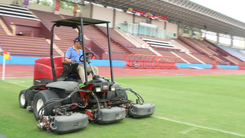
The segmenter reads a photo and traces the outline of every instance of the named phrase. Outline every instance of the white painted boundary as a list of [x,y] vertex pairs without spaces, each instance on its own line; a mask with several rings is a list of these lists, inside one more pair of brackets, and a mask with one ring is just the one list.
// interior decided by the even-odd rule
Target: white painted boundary
[[195,127],[192,127],[192,128],[186,130],[179,133],[186,134],[199,128]]
[[236,133],[223,130],[212,128],[207,127],[203,126],[201,126],[197,125],[184,122],[174,120],[163,117],[155,116],[153,116],[153,117],[169,121],[181,124],[183,124],[195,127],[206,129],[220,132],[224,133],[238,136],[243,137],[245,137],[245,135],[243,134]]
[[21,84],[8,81],[3,81],[5,82],[17,85],[24,87],[25,87],[29,88],[30,86],[23,85]]

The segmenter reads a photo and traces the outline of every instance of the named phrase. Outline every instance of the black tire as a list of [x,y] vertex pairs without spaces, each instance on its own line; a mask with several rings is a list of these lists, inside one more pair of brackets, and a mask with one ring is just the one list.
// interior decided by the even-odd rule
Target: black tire
[[25,94],[25,95],[27,102],[27,106],[31,106],[31,102],[33,101],[34,95],[34,91],[30,90],[27,90]]
[[27,106],[27,100],[25,95],[26,91],[27,90],[21,90],[19,94],[19,104],[21,108],[26,108]]
[[38,115],[38,111],[44,103],[51,99],[59,99],[59,96],[54,92],[50,90],[44,90],[39,92],[34,96],[33,105],[33,112],[36,119],[37,120],[39,120],[40,116],[39,114],[41,114],[45,116],[52,115],[54,115],[53,110],[55,106],[60,106],[61,104],[61,102],[57,102],[50,104],[44,108],[44,112],[40,112]]

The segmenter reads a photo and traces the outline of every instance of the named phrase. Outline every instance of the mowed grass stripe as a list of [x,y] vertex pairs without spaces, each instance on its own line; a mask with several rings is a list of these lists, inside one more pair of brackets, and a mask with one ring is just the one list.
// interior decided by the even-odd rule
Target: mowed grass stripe
[[[204,75],[202,76],[176,76],[142,77],[115,77],[115,79],[123,88],[130,88],[142,95],[142,96],[146,102],[154,103],[156,106],[156,111],[153,116],[163,117],[172,120],[176,120],[190,124],[194,124],[198,126],[202,126],[244,135],[245,123],[244,115],[245,111],[244,107],[245,103],[244,99],[245,97],[243,85],[245,75]],[[34,81],[31,79],[10,79],[6,80],[16,84],[10,84],[2,81],[0,81],[0,90],[1,94],[0,99],[0,132],[10,138],[13,137],[69,137],[73,138],[82,137],[162,137],[179,137],[183,138],[192,137],[214,138],[221,137],[241,137],[234,135],[202,128],[196,129],[187,125],[151,117],[139,119],[127,118],[118,123],[106,125],[90,124],[83,130],[78,132],[64,135],[58,135],[39,130],[35,127],[37,123],[32,112],[28,112],[24,109],[21,109],[18,104],[18,95],[20,90],[25,89],[24,87],[16,85],[19,81],[22,85],[31,86]],[[132,94],[128,93],[130,99],[135,99]]]

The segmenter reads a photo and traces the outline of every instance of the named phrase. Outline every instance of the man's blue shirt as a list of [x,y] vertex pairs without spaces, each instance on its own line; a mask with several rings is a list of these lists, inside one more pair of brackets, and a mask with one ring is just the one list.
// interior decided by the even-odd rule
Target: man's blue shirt
[[[79,54],[74,47],[75,46],[68,48],[68,50],[66,52],[65,57],[69,57],[67,58],[72,59],[72,61],[76,60],[80,65],[82,62],[80,62],[79,58],[82,54],[83,55],[83,50],[79,49]],[[83,60],[83,56],[82,56],[81,60]]]

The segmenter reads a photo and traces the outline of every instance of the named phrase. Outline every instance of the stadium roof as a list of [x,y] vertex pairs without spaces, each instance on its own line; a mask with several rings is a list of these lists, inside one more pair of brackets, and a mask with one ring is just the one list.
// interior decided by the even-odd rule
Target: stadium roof
[[182,26],[186,25],[190,27],[193,27],[209,31],[236,36],[245,37],[245,23],[239,21],[227,16],[205,7],[187,0],[86,0],[97,4],[101,4],[105,6],[108,6],[124,10],[125,12],[129,8],[133,8],[139,10],[168,17],[168,21],[174,23],[178,24]]

